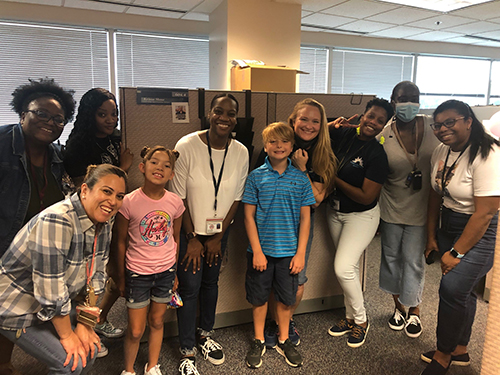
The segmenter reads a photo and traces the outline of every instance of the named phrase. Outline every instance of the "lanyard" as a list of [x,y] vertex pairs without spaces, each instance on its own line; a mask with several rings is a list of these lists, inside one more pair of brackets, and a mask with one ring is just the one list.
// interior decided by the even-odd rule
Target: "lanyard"
[[217,216],[217,197],[221,182],[226,156],[228,152],[229,141],[226,142],[225,150],[223,159],[218,178],[217,177],[217,181],[215,177],[214,166],[212,156],[212,152],[210,144],[209,136],[209,132],[207,131],[206,135],[208,150],[210,158],[210,166],[212,174],[214,188],[215,192],[215,196],[214,205],[215,216]]
[[456,164],[467,148],[468,146],[467,144],[466,147],[462,150],[457,158],[452,164],[446,172],[446,168],[449,156],[451,152],[451,146],[448,150],[448,152],[444,163],[442,176],[441,180],[442,184],[441,187],[443,196],[445,192],[445,182],[450,181],[453,176],[451,173]]
[[40,213],[44,209],[44,205],[43,201],[48,184],[47,173],[47,152],[44,153],[43,166],[43,173],[44,185],[40,188],[38,184],[38,178],[34,167],[31,161],[31,158],[27,147],[26,149],[26,153],[28,157],[28,160],[30,164],[30,169],[33,181],[37,190],[37,193],[39,197],[40,205]]
[[93,250],[92,259],[90,265],[90,269],[89,267],[89,263],[87,260],[86,269],[87,283],[87,287],[90,288],[91,279],[94,266],[96,252],[97,238],[98,240],[99,231],[100,227],[96,227],[96,229],[93,246]]
[[395,134],[398,141],[404,151],[407,158],[410,163],[413,167],[414,171],[415,170],[417,169],[418,153],[418,129],[417,127],[418,125],[416,120],[414,128],[415,130],[415,162],[412,161],[410,155],[406,149],[399,133],[399,131],[396,126],[394,120],[391,125],[392,129]]
[[[355,139],[358,136],[354,135],[350,142],[346,152],[340,162],[337,171],[337,176],[339,171],[346,165],[348,160],[344,160],[346,159],[350,159],[350,157],[348,158],[349,152],[354,143]],[[362,146],[352,153],[352,157],[353,156],[360,152],[370,141],[366,141]],[[338,148],[340,152],[344,146],[345,145],[340,145],[342,146]]]

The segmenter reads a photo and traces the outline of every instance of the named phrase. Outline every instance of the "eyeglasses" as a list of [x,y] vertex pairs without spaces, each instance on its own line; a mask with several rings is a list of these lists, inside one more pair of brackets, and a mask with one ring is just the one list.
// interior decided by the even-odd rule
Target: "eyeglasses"
[[48,123],[51,119],[53,122],[56,126],[63,128],[66,124],[66,120],[63,116],[59,115],[51,116],[47,112],[40,110],[28,110],[25,112],[30,112],[34,114],[41,120]]
[[450,128],[454,126],[458,120],[464,119],[465,117],[461,116],[463,117],[458,117],[454,119],[449,119],[441,123],[437,122],[430,124],[431,128],[435,131],[436,131],[440,130],[442,126],[445,126],[446,128]]

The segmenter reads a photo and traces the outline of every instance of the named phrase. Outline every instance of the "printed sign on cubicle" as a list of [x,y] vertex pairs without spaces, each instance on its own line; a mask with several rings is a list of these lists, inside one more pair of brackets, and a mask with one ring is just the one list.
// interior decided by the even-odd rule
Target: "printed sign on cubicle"
[[173,102],[188,102],[188,89],[180,89],[158,88],[151,88],[137,87],[136,92],[137,104],[148,105],[169,105]]

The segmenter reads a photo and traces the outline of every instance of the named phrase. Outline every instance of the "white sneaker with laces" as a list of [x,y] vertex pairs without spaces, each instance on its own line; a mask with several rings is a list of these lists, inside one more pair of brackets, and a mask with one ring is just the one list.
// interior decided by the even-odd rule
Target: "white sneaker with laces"
[[147,372],[148,363],[146,363],[144,370],[144,375],[163,375],[161,371],[160,370],[160,365],[158,364],[153,367],[148,371]]
[[179,368],[179,374],[184,375],[200,375],[195,365],[195,361],[194,357],[185,357],[181,359],[181,362]]
[[421,335],[422,331],[422,328],[421,321],[418,315],[412,314],[410,314],[405,325],[405,331],[407,336],[411,338],[417,338]]

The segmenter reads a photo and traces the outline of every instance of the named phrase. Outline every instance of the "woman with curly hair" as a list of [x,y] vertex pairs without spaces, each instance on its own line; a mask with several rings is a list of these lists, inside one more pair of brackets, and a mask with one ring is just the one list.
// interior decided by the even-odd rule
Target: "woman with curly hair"
[[129,149],[122,149],[120,132],[116,129],[118,122],[118,108],[115,95],[103,88],[93,88],[85,93],[81,98],[74,127],[68,139],[64,156],[64,166],[77,187],[81,184],[88,165],[111,164],[119,167],[126,171],[130,168],[133,156]]
[[[17,232],[34,216],[47,207],[63,199],[62,184],[64,169],[59,149],[53,144],[60,136],[66,123],[73,118],[75,107],[72,90],[66,90],[49,78],[31,81],[15,89],[12,95],[11,107],[20,117],[19,123],[0,127],[0,182],[0,191],[2,191],[2,203],[0,207],[0,257],[4,254]],[[0,374],[18,374],[10,362],[14,344],[0,335]]]

